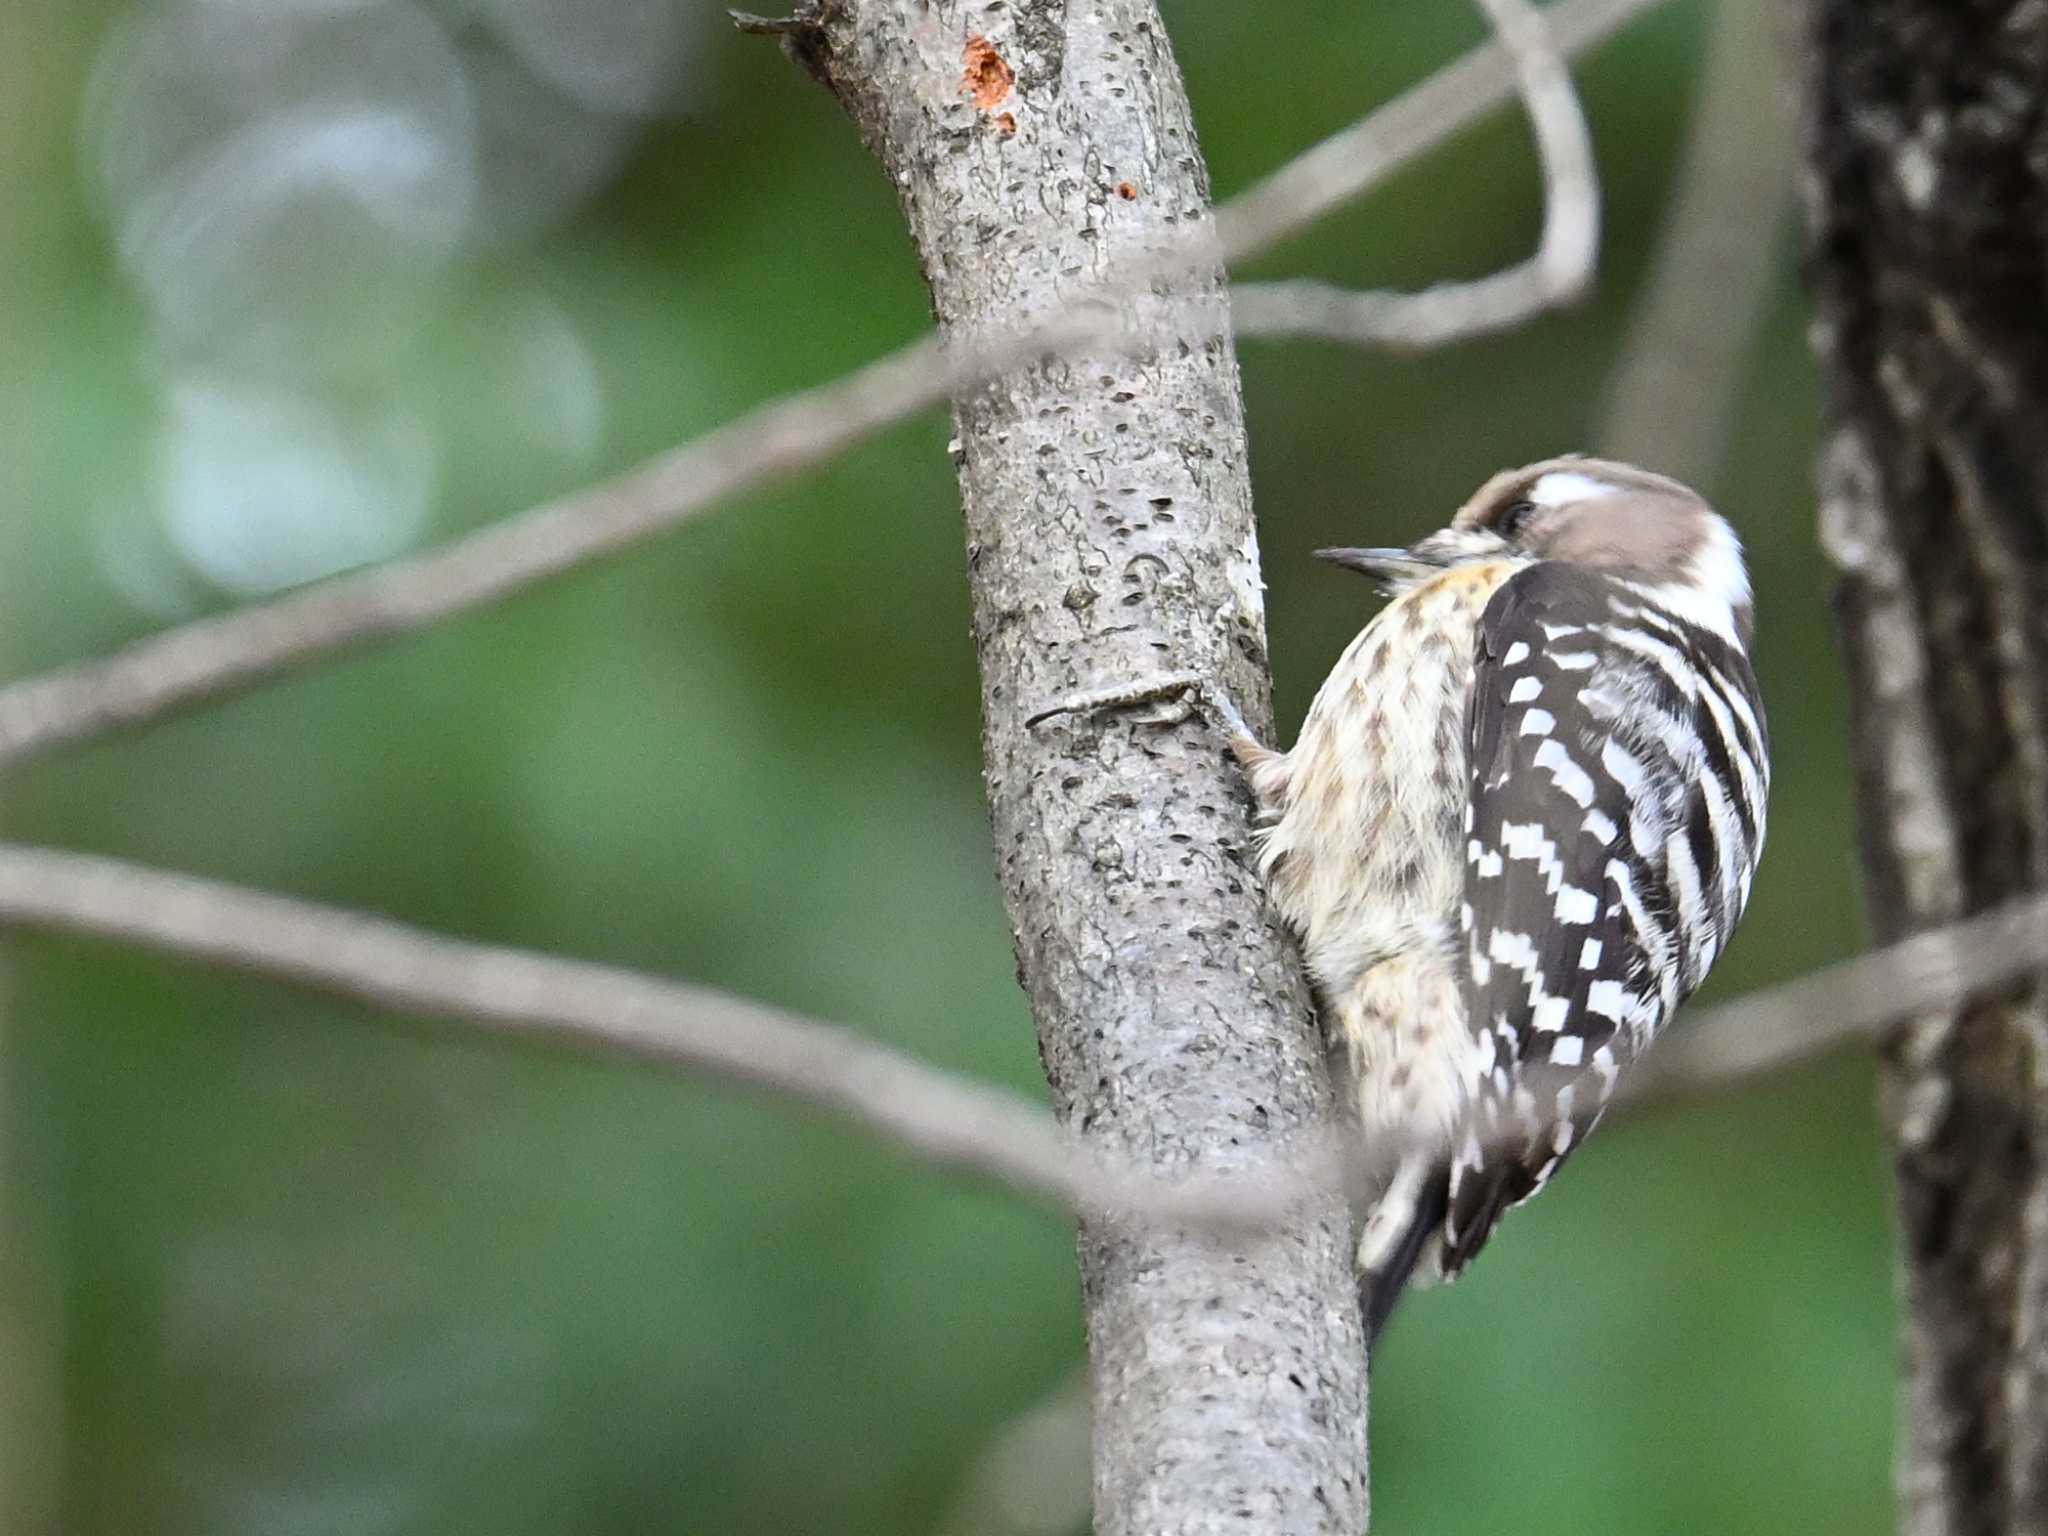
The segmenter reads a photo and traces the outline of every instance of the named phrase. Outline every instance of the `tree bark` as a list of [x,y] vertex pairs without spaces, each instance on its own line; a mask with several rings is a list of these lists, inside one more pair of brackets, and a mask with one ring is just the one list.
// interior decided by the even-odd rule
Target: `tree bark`
[[[1810,41],[1806,156],[1818,341],[1830,404],[1821,472],[1821,539],[1840,571],[1839,609],[1851,680],[1863,856],[1874,924],[1884,940],[1981,910],[2048,878],[2048,335],[2041,316],[2048,271],[2048,8],[2028,0],[1816,0]],[[1895,1031],[1884,1052],[1882,1099],[1894,1147],[1902,1260],[1906,1383],[1899,1471],[1905,1530],[1915,1536],[2048,1531],[2048,1011],[2036,977]]]
[[[1087,1139],[1170,1170],[1229,1171],[1327,1118],[1331,1093],[1294,949],[1268,916],[1247,859],[1247,795],[1201,715],[1156,721],[1134,713],[1037,715],[1075,693],[1188,670],[1219,680],[1257,723],[1269,719],[1264,621],[1236,358],[1231,343],[1171,330],[1165,286],[1135,302],[1162,342],[1136,357],[1109,346],[1017,373],[956,402],[957,452],[983,698],[985,765],[999,873],[1057,1113]],[[1151,0],[1018,0],[1005,7],[936,0],[818,0],[786,32],[792,53],[835,92],[896,187],[944,335],[959,348],[1044,314],[1210,212],[1207,180],[1168,37]],[[1362,1532],[1366,1514],[1366,1378],[1345,1215],[1335,1203],[1246,1250],[1102,1217],[1084,1221],[1078,1243],[1091,1360],[1096,1532]],[[1222,276],[1211,270],[1176,286],[1213,323],[1222,318]]]

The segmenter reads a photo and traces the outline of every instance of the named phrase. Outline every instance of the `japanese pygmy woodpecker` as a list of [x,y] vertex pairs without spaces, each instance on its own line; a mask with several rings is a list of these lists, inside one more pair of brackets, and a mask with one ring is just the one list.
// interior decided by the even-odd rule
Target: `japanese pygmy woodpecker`
[[1366,1145],[1400,1149],[1367,1209],[1357,1252],[1368,1330],[1376,1332],[1409,1277],[1453,1277],[1474,1258],[1504,1211],[1538,1191],[1594,1123],[1622,1074],[1705,978],[1746,904],[1764,835],[1769,766],[1765,716],[1750,661],[1753,599],[1739,544],[1728,524],[1684,484],[1622,463],[1567,456],[1495,475],[1438,531],[1406,549],[1334,549],[1321,554],[1377,580],[1394,598],[1355,638],[1317,694],[1291,752],[1267,749],[1217,700],[1262,814],[1260,865],[1271,900],[1299,936],[1321,1006],[1334,1066]]

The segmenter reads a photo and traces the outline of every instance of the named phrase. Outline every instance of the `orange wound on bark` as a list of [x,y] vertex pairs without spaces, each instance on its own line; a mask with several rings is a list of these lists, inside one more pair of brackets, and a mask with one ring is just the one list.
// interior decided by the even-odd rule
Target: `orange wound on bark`
[[977,35],[968,37],[963,54],[964,71],[960,91],[970,97],[976,107],[985,112],[990,111],[1006,99],[1014,83],[1014,71],[985,37]]

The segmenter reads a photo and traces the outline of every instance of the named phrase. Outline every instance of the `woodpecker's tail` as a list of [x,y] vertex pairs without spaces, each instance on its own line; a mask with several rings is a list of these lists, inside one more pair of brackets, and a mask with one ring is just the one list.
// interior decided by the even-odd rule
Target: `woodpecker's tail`
[[1385,1193],[1366,1216],[1357,1256],[1362,1314],[1369,1347],[1376,1339],[1431,1243],[1441,1233],[1448,1206],[1448,1173],[1446,1167],[1412,1159],[1404,1162]]

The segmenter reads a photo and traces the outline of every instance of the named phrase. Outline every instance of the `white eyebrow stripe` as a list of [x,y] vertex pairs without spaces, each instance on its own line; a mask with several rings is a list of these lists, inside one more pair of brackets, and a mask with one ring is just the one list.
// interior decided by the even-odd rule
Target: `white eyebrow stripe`
[[1584,474],[1570,471],[1551,471],[1538,478],[1527,491],[1529,499],[1544,507],[1555,507],[1575,502],[1618,494],[1619,487]]

